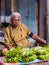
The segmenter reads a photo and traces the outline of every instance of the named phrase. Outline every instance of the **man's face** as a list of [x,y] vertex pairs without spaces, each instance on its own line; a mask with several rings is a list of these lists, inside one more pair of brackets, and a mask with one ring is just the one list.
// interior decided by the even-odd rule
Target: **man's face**
[[20,22],[20,16],[14,16],[11,21],[12,25],[14,26],[18,26]]

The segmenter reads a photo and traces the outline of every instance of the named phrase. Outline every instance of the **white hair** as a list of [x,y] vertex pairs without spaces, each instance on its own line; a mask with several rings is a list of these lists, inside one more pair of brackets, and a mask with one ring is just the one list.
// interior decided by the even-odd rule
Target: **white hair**
[[13,18],[15,16],[20,16],[21,19],[21,17],[20,13],[16,12],[14,12],[11,14],[11,18]]

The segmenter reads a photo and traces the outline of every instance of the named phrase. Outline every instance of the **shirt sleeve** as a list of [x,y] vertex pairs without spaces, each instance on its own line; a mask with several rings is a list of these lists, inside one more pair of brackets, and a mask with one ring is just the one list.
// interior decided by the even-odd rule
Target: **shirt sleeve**
[[31,32],[28,27],[24,24],[22,22],[22,26],[26,33],[29,35]]
[[31,32],[29,35],[31,37],[35,34]]

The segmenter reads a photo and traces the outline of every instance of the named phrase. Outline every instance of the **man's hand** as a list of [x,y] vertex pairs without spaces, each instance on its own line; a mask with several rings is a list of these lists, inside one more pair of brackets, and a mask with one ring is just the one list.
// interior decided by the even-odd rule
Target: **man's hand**
[[46,46],[46,41],[45,40],[40,38],[39,36],[33,35],[32,38],[38,42],[42,44],[45,44]]
[[8,44],[6,45],[8,49],[11,49],[12,47],[12,45],[10,44]]
[[46,45],[46,41],[42,39],[41,38],[41,42]]

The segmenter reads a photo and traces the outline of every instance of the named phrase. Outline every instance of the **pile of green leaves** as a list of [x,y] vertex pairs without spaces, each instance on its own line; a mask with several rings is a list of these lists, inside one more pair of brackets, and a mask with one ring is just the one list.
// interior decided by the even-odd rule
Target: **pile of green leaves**
[[6,54],[5,58],[4,59],[5,62],[28,62],[32,61],[36,59],[47,60],[49,59],[49,46],[42,47],[38,46],[31,48],[23,48],[19,47],[10,49]]
[[23,48],[21,54],[21,62],[29,62],[34,60],[37,59],[36,53],[35,55],[32,50],[32,49],[27,48]]
[[43,47],[36,51],[37,57],[39,59],[44,60],[48,60],[49,58],[49,46],[44,46],[46,47]]
[[6,54],[5,59],[4,57],[4,62],[29,62],[36,59],[37,58],[36,53],[35,55],[32,51],[32,49],[26,48],[16,47],[18,48],[13,48],[9,50]]
[[5,62],[18,62],[19,61],[21,57],[21,53],[20,53],[22,48],[20,47],[16,47],[18,48],[13,48],[9,50],[6,54],[6,55],[4,59]]

